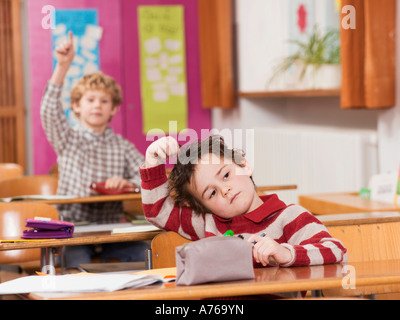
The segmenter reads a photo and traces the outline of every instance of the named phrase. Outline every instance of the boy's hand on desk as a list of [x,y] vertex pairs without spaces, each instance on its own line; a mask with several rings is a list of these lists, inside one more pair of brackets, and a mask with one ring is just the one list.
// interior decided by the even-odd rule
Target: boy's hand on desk
[[159,139],[151,144],[148,148],[146,152],[145,167],[148,168],[154,167],[162,163],[165,163],[166,159],[177,155],[179,151],[179,145],[177,141],[172,137],[168,136],[169,137],[164,137]]
[[105,188],[108,189],[121,190],[126,187],[130,187],[134,188],[135,186],[129,181],[125,179],[118,177],[113,177],[108,179],[107,179],[105,183]]
[[256,262],[262,264],[263,266],[281,264],[286,264],[292,260],[292,255],[290,250],[281,245],[274,240],[268,237],[263,237],[259,235],[252,235],[247,241],[251,243],[255,243],[253,247],[253,256]]
[[75,55],[74,48],[73,39],[73,35],[71,31],[69,31],[68,35],[68,39],[66,40],[56,48],[56,57],[59,65],[63,66],[67,66],[69,68],[73,60]]

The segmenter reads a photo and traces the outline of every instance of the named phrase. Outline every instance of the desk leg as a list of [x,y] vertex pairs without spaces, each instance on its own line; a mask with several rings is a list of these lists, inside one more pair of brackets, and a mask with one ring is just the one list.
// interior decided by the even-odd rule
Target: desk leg
[[55,275],[56,274],[55,269],[55,256],[56,248],[42,248],[41,251],[41,271],[42,273],[46,273],[51,275]]
[[319,298],[323,297],[323,295],[322,290],[312,290],[311,292],[311,296],[315,298]]
[[55,256],[57,249],[55,248],[49,248],[48,251],[48,263],[49,271],[48,269],[50,275],[56,275],[55,267],[56,265],[55,260]]
[[42,273],[44,269],[47,264],[47,248],[42,248],[40,249],[41,251],[41,255],[40,259],[41,263],[40,262],[41,271]]
[[145,267],[148,271],[149,270],[153,268],[152,263],[152,250],[150,249],[145,249]]

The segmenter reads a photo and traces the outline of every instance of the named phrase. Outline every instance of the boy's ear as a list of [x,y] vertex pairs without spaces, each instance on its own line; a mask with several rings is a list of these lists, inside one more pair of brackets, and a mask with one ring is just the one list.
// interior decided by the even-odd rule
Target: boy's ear
[[117,106],[113,106],[111,112],[111,116],[112,116],[116,115],[118,111],[120,106],[119,105]]
[[71,104],[71,108],[73,111],[74,112],[78,114],[80,113],[80,107],[78,103],[75,102]]

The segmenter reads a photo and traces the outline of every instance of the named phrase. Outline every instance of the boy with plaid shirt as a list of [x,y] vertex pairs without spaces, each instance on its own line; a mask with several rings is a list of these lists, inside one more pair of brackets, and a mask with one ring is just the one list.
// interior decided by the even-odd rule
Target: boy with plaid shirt
[[[70,127],[62,107],[61,100],[62,87],[64,79],[74,58],[73,36],[70,31],[69,39],[56,49],[57,65],[49,82],[41,104],[41,114],[42,124],[47,137],[57,154],[59,175],[58,190],[58,195],[75,195],[79,197],[88,197],[91,193],[89,187],[92,183],[106,181],[105,188],[120,190],[128,186],[140,185],[139,165],[144,161],[143,156],[131,143],[120,136],[113,133],[112,129],[107,126],[111,119],[117,112],[122,100],[120,88],[113,78],[100,73],[84,76],[71,91],[71,107],[80,120],[80,124],[75,128]],[[106,202],[102,203],[60,205],[58,209],[61,218],[71,222],[110,223],[120,222],[123,217],[123,207],[121,202]],[[103,258],[118,258],[122,261],[143,261],[145,244],[136,242],[131,244],[103,245]],[[81,263],[89,263],[94,251],[93,247],[84,246],[66,248],[66,267],[73,267]],[[127,246],[126,253],[117,257],[116,253],[122,246]]]

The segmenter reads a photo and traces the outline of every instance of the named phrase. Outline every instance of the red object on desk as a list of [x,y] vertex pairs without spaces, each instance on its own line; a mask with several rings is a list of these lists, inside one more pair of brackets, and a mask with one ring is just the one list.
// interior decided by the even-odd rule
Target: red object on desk
[[109,195],[113,195],[129,193],[138,193],[140,192],[140,188],[135,186],[136,187],[129,187],[127,186],[122,189],[109,189],[105,188],[105,182],[95,182],[90,185],[90,189],[100,194]]

